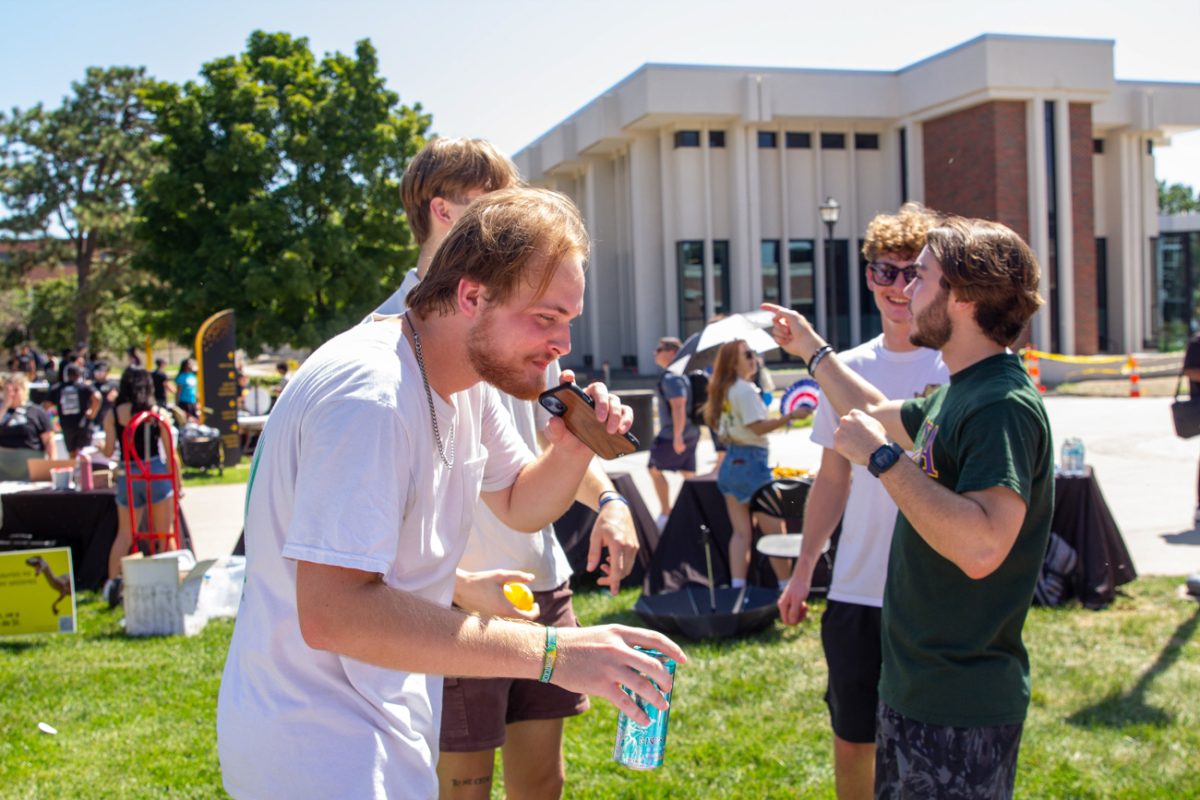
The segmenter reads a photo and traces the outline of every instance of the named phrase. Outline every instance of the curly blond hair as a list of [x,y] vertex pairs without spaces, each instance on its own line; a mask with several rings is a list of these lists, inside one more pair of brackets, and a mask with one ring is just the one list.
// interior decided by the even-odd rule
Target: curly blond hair
[[896,214],[880,214],[869,223],[862,249],[862,255],[869,262],[874,262],[882,254],[890,254],[906,259],[915,259],[924,246],[927,232],[941,216],[912,201],[904,203]]

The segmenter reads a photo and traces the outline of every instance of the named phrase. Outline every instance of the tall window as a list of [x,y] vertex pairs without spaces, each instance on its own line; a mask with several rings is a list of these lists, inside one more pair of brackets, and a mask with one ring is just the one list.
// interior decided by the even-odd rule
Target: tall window
[[710,148],[723,148],[726,146],[725,131],[723,130],[709,130],[708,137]]
[[1098,351],[1103,352],[1109,352],[1108,285],[1107,272],[1107,241],[1105,237],[1098,237],[1095,242],[1096,248],[1096,297],[1097,303]]
[[1200,232],[1163,232],[1158,239],[1158,293],[1161,298],[1156,330],[1154,334],[1157,346],[1162,350],[1179,350],[1186,346],[1190,327],[1194,318],[1194,312],[1200,280],[1197,268],[1200,264]]
[[[704,273],[704,242],[700,240],[677,241],[677,260],[681,335],[685,337],[702,329],[707,319],[705,310],[706,300]],[[713,243],[713,295],[712,299],[713,315],[730,313],[729,241],[716,239]]]
[[731,312],[729,256],[729,242],[725,240],[713,240],[713,286],[714,290],[713,305],[713,315],[727,314]]
[[[858,257],[854,260],[858,267],[857,273],[852,271],[848,279],[857,283],[859,288],[860,306],[860,323],[861,341],[866,341],[882,333],[882,326],[880,313],[874,299],[874,294],[866,284],[865,275],[867,262],[861,254],[863,243],[860,239],[858,246]],[[897,281],[903,281],[903,277],[897,277]],[[846,285],[848,292],[850,284]]]
[[1061,352],[1060,343],[1060,306],[1058,264],[1058,246],[1057,163],[1055,143],[1056,139],[1055,126],[1055,101],[1044,101],[1045,135],[1044,146],[1046,157],[1046,203],[1047,209],[1048,255],[1046,268],[1044,273],[1048,283],[1051,341],[1047,343],[1038,343],[1040,347],[1048,347],[1053,352]]
[[790,240],[788,246],[788,269],[787,278],[790,295],[790,307],[811,319],[815,319],[816,304],[814,275],[815,271],[814,241],[810,239]]
[[848,239],[833,239],[832,244],[832,254],[833,262],[830,266],[836,273],[835,280],[826,280],[826,305],[827,325],[836,326],[838,348],[843,349],[850,345],[851,322],[850,311],[851,281],[855,280],[853,272],[849,267]]
[[762,301],[779,304],[782,302],[783,274],[780,267],[780,242],[776,240],[763,240],[760,244],[762,268]]
[[685,337],[700,330],[705,323],[705,308],[703,241],[696,240],[677,242],[677,253],[680,323],[681,336]]

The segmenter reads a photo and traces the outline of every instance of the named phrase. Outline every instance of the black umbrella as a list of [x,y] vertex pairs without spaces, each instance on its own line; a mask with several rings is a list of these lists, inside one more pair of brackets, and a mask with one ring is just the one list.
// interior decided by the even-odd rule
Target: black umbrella
[[681,590],[655,595],[642,595],[635,605],[634,610],[648,626],[665,633],[682,635],[691,639],[726,638],[754,633],[770,625],[778,615],[777,591],[760,587],[744,586],[740,588],[715,588],[713,579],[710,532],[707,526],[701,524],[707,565],[708,586],[688,586]]

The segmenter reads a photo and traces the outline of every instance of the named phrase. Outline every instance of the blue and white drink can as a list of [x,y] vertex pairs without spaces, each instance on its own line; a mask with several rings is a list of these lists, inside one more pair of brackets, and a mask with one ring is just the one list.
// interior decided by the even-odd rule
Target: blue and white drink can
[[[614,757],[617,762],[632,769],[649,770],[661,766],[664,762],[670,707],[673,691],[666,692],[667,709],[661,711],[627,688],[621,687],[649,717],[649,725],[642,726],[622,712],[618,716]],[[645,653],[660,660],[666,667],[674,680],[676,670],[676,662],[655,649],[639,648]]]

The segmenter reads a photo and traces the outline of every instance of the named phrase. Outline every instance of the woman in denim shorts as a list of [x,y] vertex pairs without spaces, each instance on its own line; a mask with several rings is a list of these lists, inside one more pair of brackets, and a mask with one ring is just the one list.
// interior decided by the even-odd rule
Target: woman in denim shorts
[[[784,426],[793,419],[800,419],[811,413],[811,409],[801,407],[791,414],[769,419],[758,389],[751,381],[758,367],[757,355],[742,339],[723,344],[718,352],[709,387],[704,419],[728,446],[718,473],[717,486],[725,498],[732,529],[729,551],[729,560],[733,588],[745,586],[750,560],[752,524],[749,502],[758,489],[772,481],[768,444],[765,434]],[[781,586],[788,581],[787,562],[781,559],[771,559]]]
[[[154,384],[150,373],[142,368],[130,367],[123,373],[113,408],[104,421],[105,438],[104,455],[111,457],[127,426],[142,410],[166,413],[155,405]],[[126,477],[122,469],[117,476],[115,498],[117,505],[118,532],[109,553],[108,579],[102,593],[112,606],[120,601],[121,558],[129,553],[132,542],[132,522]],[[170,532],[174,521],[173,482],[169,480],[135,480],[132,485],[132,507],[141,520],[145,506],[150,505],[150,530],[157,532]],[[158,425],[151,421],[138,426],[129,462],[136,477],[140,477],[139,461],[151,475],[167,475],[170,471],[160,445],[162,438]]]

